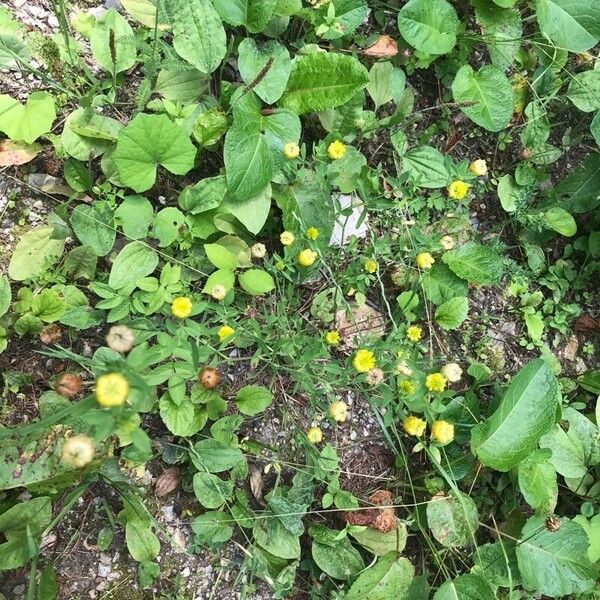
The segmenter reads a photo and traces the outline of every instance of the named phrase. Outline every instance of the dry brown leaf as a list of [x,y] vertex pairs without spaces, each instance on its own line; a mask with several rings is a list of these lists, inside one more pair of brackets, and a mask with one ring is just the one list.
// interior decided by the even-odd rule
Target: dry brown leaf
[[600,319],[584,314],[579,317],[575,322],[573,326],[574,331],[585,332],[600,332]]
[[249,478],[250,488],[253,495],[258,501],[262,500],[263,486],[263,480],[262,475],[259,469],[253,468],[250,471]]
[[177,488],[179,481],[179,475],[177,467],[171,467],[163,472],[158,478],[155,484],[155,492],[157,496],[162,497],[167,495]]
[[395,56],[398,54],[398,46],[394,39],[387,35],[382,35],[372,44],[361,51],[364,55],[377,58],[387,58]]
[[42,148],[37,144],[28,144],[23,142],[6,139],[1,141],[0,142],[0,167],[9,166],[16,166],[28,163],[36,157]]
[[335,318],[335,328],[340,332],[341,342],[340,349],[344,351],[349,351],[358,347],[359,342],[362,338],[369,337],[381,337],[385,332],[385,322],[382,314],[375,309],[367,305],[351,307],[348,312],[342,309],[337,312]]
[[384,508],[370,508],[363,510],[346,512],[343,516],[345,521],[350,524],[367,526],[373,529],[386,533],[393,531],[398,527],[398,520],[395,513],[395,509],[391,506],[393,502],[393,496],[388,490],[378,490],[373,493],[369,499],[370,504],[386,507]]

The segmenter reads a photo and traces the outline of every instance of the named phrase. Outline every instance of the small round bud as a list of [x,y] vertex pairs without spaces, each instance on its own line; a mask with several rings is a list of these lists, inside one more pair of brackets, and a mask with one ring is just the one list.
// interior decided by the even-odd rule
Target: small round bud
[[198,378],[200,384],[206,389],[212,389],[218,386],[221,380],[221,376],[218,370],[212,367],[204,367],[200,372]]

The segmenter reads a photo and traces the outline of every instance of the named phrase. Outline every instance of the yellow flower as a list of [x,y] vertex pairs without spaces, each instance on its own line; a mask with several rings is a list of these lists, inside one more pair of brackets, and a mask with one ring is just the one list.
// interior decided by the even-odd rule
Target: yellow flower
[[294,234],[288,231],[285,231],[280,234],[280,241],[282,245],[287,246],[291,245],[295,240],[295,238]]
[[286,158],[290,160],[294,159],[298,157],[300,153],[300,149],[297,143],[293,142],[289,142],[284,145],[283,149],[283,153]]
[[455,242],[453,238],[449,235],[445,235],[440,239],[440,243],[445,250],[450,250],[454,248],[455,244]]
[[404,419],[403,424],[403,428],[406,433],[413,436],[420,437],[424,434],[427,425],[426,421],[420,418],[413,415],[410,415]]
[[478,159],[470,163],[469,170],[470,172],[477,176],[483,176],[487,175],[488,170],[486,161],[483,159]]
[[219,284],[215,284],[217,285],[214,285],[210,293],[213,299],[220,301],[224,299],[225,298],[227,294],[227,290],[224,285]]
[[332,346],[336,346],[340,343],[341,335],[340,337],[340,332],[336,330],[332,330],[332,331],[327,332],[325,336],[325,340],[327,344]]
[[73,467],[80,468],[88,464],[93,460],[95,453],[95,448],[91,439],[85,435],[77,435],[66,440],[63,445],[61,456],[61,460],[68,465]]
[[96,381],[96,385],[95,394],[97,402],[104,407],[110,407],[122,405],[126,400],[129,394],[129,384],[126,378],[121,373],[109,373],[100,376]]
[[364,271],[371,274],[375,273],[377,270],[378,265],[376,261],[373,259],[370,259],[366,260],[363,266]]
[[402,393],[408,395],[412,395],[415,391],[415,386],[411,381],[407,380],[402,380],[399,384],[399,388]]
[[421,339],[423,332],[422,328],[420,326],[412,325],[407,328],[406,335],[409,340],[413,342],[417,342]]
[[446,378],[440,373],[433,373],[426,376],[425,384],[428,390],[432,392],[444,392],[447,382]]
[[435,260],[431,254],[427,252],[421,252],[416,257],[416,263],[419,268],[424,269],[430,269],[433,264],[434,264]]
[[316,240],[319,235],[319,231],[318,229],[314,227],[310,227],[305,233],[306,237],[311,240]]
[[255,243],[251,248],[251,252],[253,257],[258,258],[264,258],[266,254],[266,248],[264,244],[260,243]]
[[321,428],[314,426],[309,428],[306,434],[309,442],[313,444],[317,444],[321,442],[323,438],[323,434]]
[[297,260],[300,265],[304,267],[308,267],[312,265],[316,260],[318,256],[317,252],[310,249],[305,249],[300,252],[298,256]]
[[332,419],[336,421],[341,423],[346,421],[348,416],[348,407],[346,403],[342,401],[337,401],[330,404],[329,413]]
[[436,420],[433,424],[431,428],[431,434],[433,439],[440,443],[444,445],[450,443],[454,438],[454,425],[446,421],[440,420]]
[[335,160],[342,158],[346,152],[346,146],[342,141],[337,140],[328,145],[327,152],[330,159]]
[[171,311],[174,317],[182,319],[189,317],[192,311],[192,302],[190,298],[186,297],[178,297],[173,300],[171,307]]
[[361,373],[365,373],[376,367],[376,362],[375,357],[372,351],[365,349],[359,349],[356,353],[352,362],[353,366],[355,370]]
[[217,334],[221,342],[228,338],[235,333],[235,329],[227,325],[226,325],[219,327]]
[[470,186],[466,183],[460,180],[455,180],[449,185],[447,189],[448,195],[451,199],[461,200],[465,198],[468,192]]
[[461,367],[457,363],[453,362],[454,363],[449,363],[443,366],[441,370],[442,375],[450,382],[453,383],[460,381],[463,371]]

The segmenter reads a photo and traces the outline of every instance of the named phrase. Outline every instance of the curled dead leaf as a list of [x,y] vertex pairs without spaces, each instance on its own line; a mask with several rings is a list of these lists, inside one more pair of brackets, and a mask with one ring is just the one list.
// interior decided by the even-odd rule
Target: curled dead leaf
[[361,53],[367,56],[378,58],[387,58],[395,56],[398,54],[398,46],[394,39],[387,35],[382,35],[372,44],[361,51]]
[[162,497],[167,495],[176,489],[179,483],[179,475],[177,467],[171,467],[163,472],[158,478],[155,484],[155,492],[158,497]]
[[262,475],[259,469],[253,468],[250,471],[249,478],[250,488],[253,495],[257,501],[262,500],[263,490],[263,480]]
[[393,496],[388,490],[378,490],[369,497],[369,502],[377,507],[356,511],[352,511],[346,512],[343,516],[345,521],[350,524],[367,526],[373,529],[386,533],[393,531],[398,527],[398,520],[393,507]]

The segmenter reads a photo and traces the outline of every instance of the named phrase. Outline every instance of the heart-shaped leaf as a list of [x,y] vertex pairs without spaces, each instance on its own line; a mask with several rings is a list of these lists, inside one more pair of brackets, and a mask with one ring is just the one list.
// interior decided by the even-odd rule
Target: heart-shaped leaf
[[22,141],[31,144],[40,136],[50,131],[56,116],[55,104],[53,96],[46,92],[38,91],[32,93],[28,98],[25,105],[7,95],[0,95],[0,130],[13,140]]

